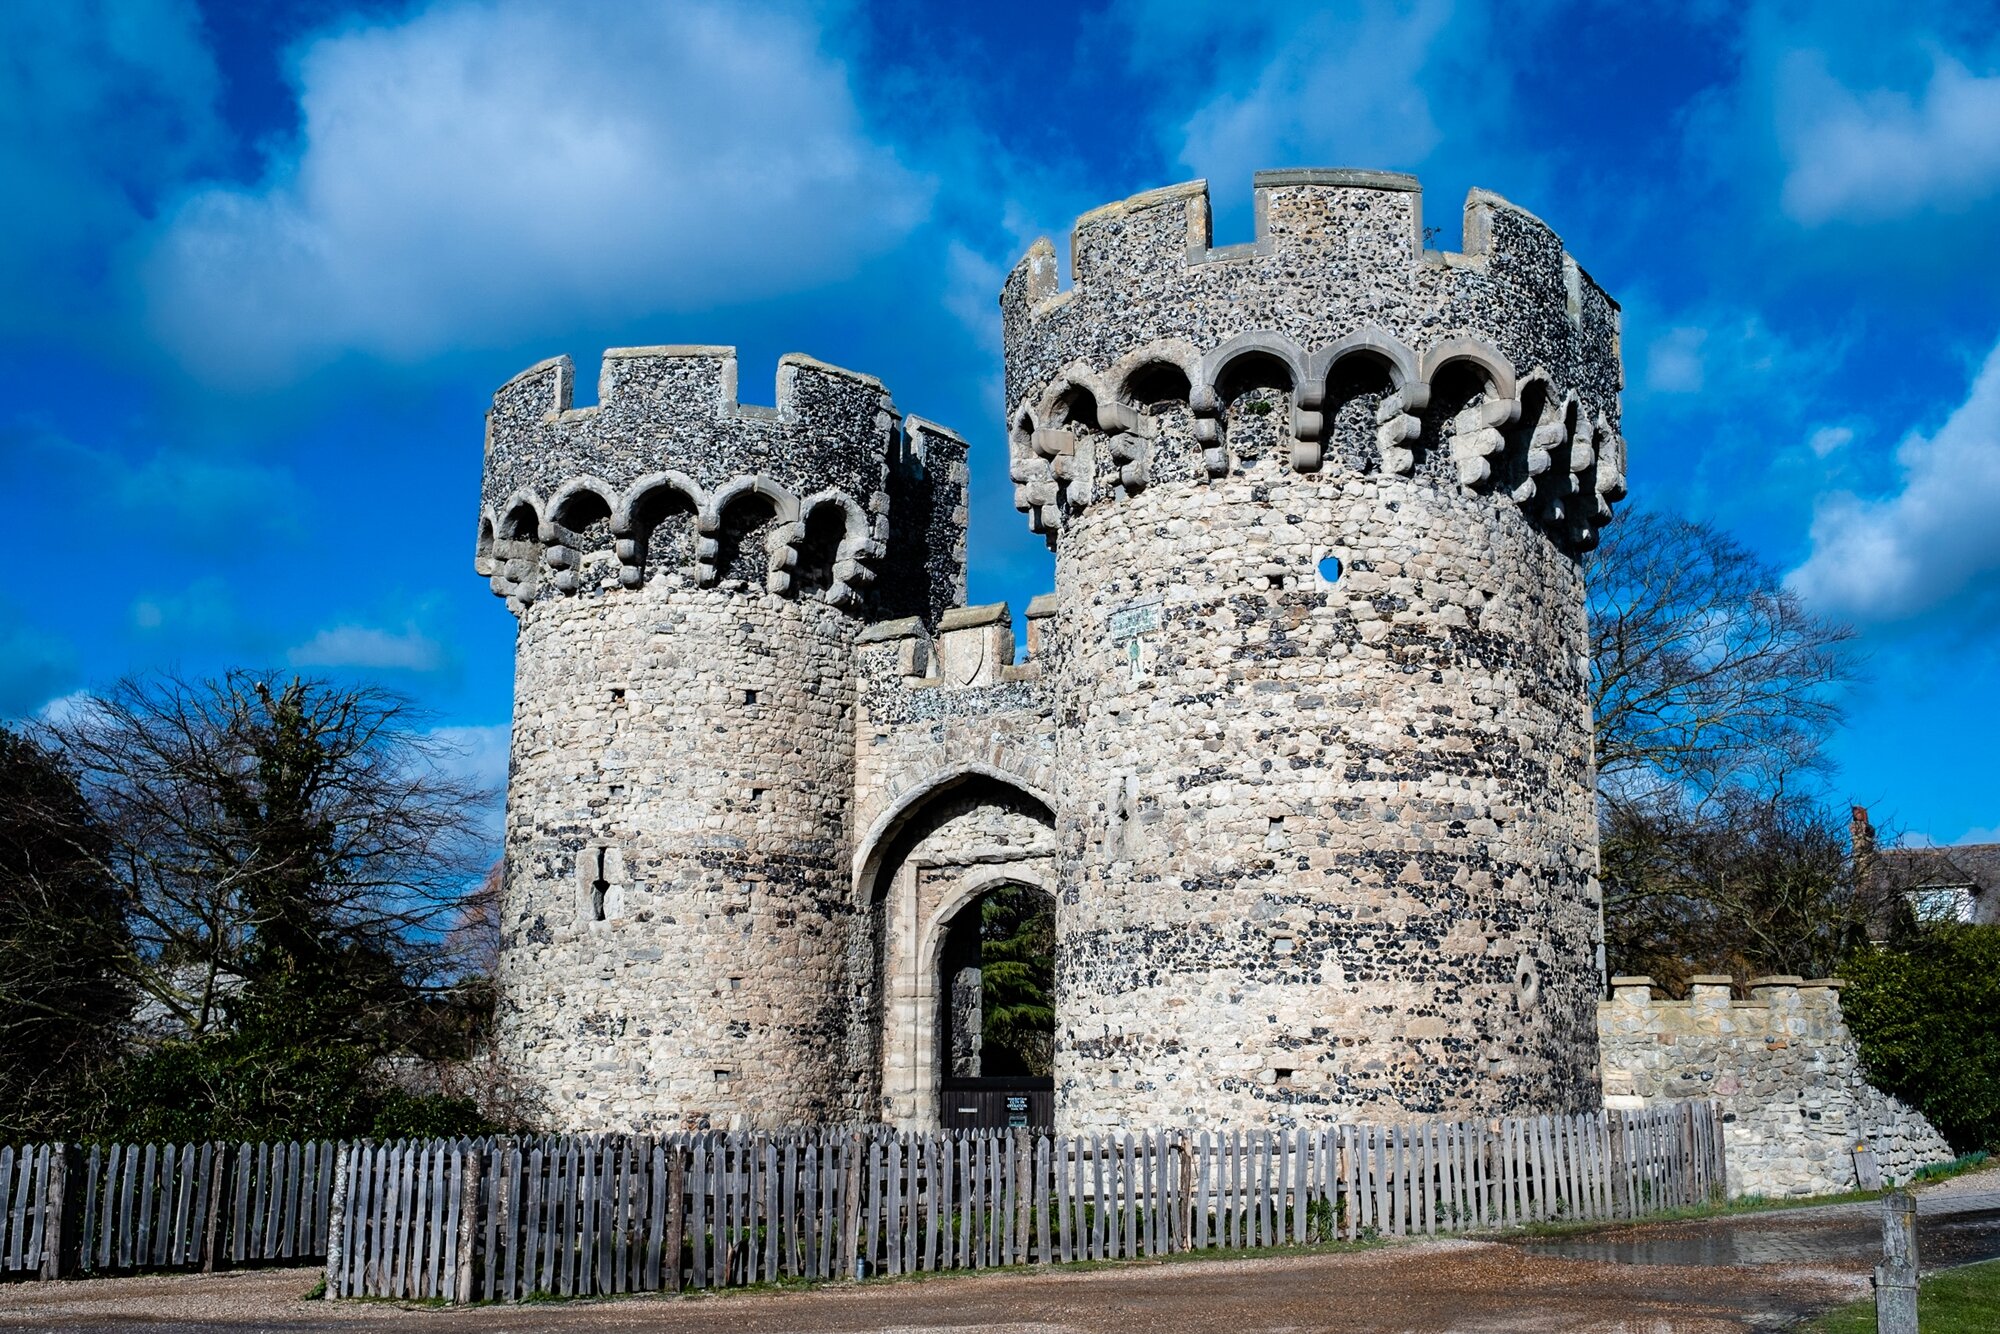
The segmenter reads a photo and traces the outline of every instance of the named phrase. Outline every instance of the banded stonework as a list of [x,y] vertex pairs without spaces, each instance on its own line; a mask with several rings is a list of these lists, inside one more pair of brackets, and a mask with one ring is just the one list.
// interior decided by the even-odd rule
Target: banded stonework
[[544,362],[500,390],[490,416],[477,564],[520,619],[499,1018],[504,1059],[545,1097],[560,1128],[641,1130],[865,1119],[935,1125],[940,1077],[971,1058],[949,1031],[948,934],[990,889],[1020,886],[1053,898],[1058,939],[1055,1055],[1060,1129],[1586,1110],[1598,1101],[1596,1001],[1602,987],[1581,561],[1624,492],[1617,310],[1540,221],[1488,193],[1469,198],[1461,252],[1427,250],[1415,182],[1383,173],[1282,172],[1256,178],[1257,240],[1215,249],[1203,184],[1143,194],[1079,220],[1068,287],[1039,241],[1003,289],[1008,449],[1018,505],[1056,551],[1056,589],[1027,607],[1023,654],[1007,607],[963,607],[966,443],[896,411],[881,383],[798,356],[781,361],[775,407],[741,406],[728,348],[651,348],[607,353],[596,408],[573,410],[569,362]]

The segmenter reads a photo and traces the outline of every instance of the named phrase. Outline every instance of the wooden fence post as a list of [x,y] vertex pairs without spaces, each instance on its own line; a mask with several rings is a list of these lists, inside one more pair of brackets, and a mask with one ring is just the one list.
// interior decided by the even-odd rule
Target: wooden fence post
[[863,1136],[857,1133],[849,1136],[844,1174],[842,1245],[842,1278],[855,1277],[864,1257],[861,1253],[862,1194],[864,1187],[863,1159],[865,1142]]
[[512,1138],[499,1138],[493,1144],[494,1176],[493,1197],[488,1204],[488,1221],[485,1228],[484,1289],[489,1300],[514,1301],[513,1285],[506,1281],[505,1257],[515,1254],[519,1244],[519,1229],[512,1223],[516,1210],[516,1178],[512,1169],[517,1145]]
[[[683,1287],[682,1250],[684,1245],[686,1216],[684,1195],[686,1188],[688,1146],[680,1137],[671,1137],[666,1140],[668,1154],[666,1204],[666,1226],[662,1260],[667,1274],[666,1286],[670,1291],[679,1292]],[[820,1217],[815,1213],[815,1226]]]
[[225,1208],[225,1184],[230,1147],[217,1141],[212,1158],[206,1200],[206,1213],[202,1223],[201,1266],[203,1273],[214,1273],[221,1265],[221,1231]]
[[325,1298],[330,1301],[341,1297],[346,1243],[346,1206],[349,1197],[352,1145],[342,1143],[337,1151],[328,1222],[328,1240],[325,1270]]
[[41,1280],[52,1280],[75,1271],[81,1240],[79,1236],[83,1190],[71,1188],[73,1177],[81,1185],[81,1150],[76,1146],[56,1142],[45,1149],[45,1176],[42,1184],[43,1248],[38,1275]]
[[1916,1230],[1916,1210],[1914,1194],[1907,1190],[1896,1190],[1883,1198],[1883,1261],[1874,1274],[1878,1329],[1881,1334],[1918,1334],[1918,1302],[1919,1275]]
[[1175,1149],[1180,1215],[1174,1249],[1187,1252],[1193,1248],[1194,1222],[1196,1203],[1195,1197],[1192,1131],[1175,1133]]
[[480,1233],[477,1222],[485,1155],[478,1147],[465,1150],[459,1184],[456,1248],[457,1269],[454,1278],[452,1302],[466,1304],[475,1300],[474,1277],[474,1244]]
[[1032,1261],[1032,1247],[1030,1227],[1034,1194],[1032,1183],[1033,1158],[1029,1131],[1017,1127],[1010,1130],[1011,1147],[1015,1163],[1014,1181],[1016,1193],[1015,1208],[1015,1246],[1020,1257],[1018,1262],[1013,1254],[1004,1257],[1004,1263],[1027,1263]]

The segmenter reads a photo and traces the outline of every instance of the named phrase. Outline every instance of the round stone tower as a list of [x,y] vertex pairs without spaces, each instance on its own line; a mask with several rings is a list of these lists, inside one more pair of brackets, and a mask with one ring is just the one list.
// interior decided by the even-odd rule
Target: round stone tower
[[1213,248],[1205,183],[1154,191],[1086,214],[1073,232],[1073,285],[1059,287],[1054,248],[1037,242],[1002,292],[1011,462],[1019,505],[1056,550],[1056,624],[1045,653],[1054,715],[1059,848],[1056,1072],[1059,1127],[1250,1124],[1306,1117],[1579,1110],[1594,1106],[1600,939],[1584,591],[1579,561],[1623,492],[1617,309],[1540,221],[1489,193],[1467,199],[1462,254],[1427,250],[1416,182],[1380,172],[1286,171],[1257,176],[1255,242]]
[[615,349],[604,356],[598,407],[572,410],[570,361],[542,362],[499,390],[489,415],[477,566],[519,618],[498,1007],[498,1051],[513,1076],[542,1099],[541,1120],[551,1128],[602,1131],[854,1122],[875,1110],[867,1038],[850,1005],[858,950],[849,891],[856,637],[864,612],[934,617],[958,592],[958,550],[932,561],[921,541],[890,539],[891,500],[924,500],[926,458],[962,476],[963,444],[921,421],[901,422],[880,382],[797,356],[780,361],[775,408],[739,406],[733,348]]

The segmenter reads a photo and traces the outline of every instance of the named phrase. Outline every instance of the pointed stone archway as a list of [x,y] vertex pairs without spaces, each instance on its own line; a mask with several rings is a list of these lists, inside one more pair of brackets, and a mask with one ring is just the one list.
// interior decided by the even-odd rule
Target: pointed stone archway
[[950,1013],[944,965],[954,925],[988,893],[1013,885],[1053,895],[1054,819],[1047,802],[1022,786],[991,774],[975,773],[936,787],[905,807],[901,820],[866,852],[860,889],[869,908],[874,947],[869,1004],[883,1120],[902,1129],[931,1129],[939,1124],[939,1095],[949,1064],[944,1055]]

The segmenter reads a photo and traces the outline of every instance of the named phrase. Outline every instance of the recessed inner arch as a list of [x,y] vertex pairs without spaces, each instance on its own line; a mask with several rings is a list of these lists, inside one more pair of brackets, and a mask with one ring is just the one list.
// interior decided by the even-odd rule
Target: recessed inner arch
[[[1053,908],[1054,817],[1048,801],[997,772],[971,770],[942,776],[904,806],[869,843],[862,859],[859,889],[867,911],[874,945],[869,993],[862,1008],[885,1120],[910,1129],[938,1126],[944,1082],[954,1068],[952,1035],[982,1050],[988,1033],[984,987],[986,958],[1005,938],[982,934],[990,903],[1001,909],[1012,898],[1013,915],[1044,900]],[[1033,977],[995,977],[1002,999],[1021,999]],[[954,1025],[953,982],[969,989],[959,998]],[[992,956],[996,965],[1018,950],[1002,949]],[[969,968],[981,976],[977,987],[964,975]],[[973,1019],[972,995],[980,996],[977,1019]],[[1012,1069],[1016,1046],[1003,1063]],[[975,1068],[960,1060],[960,1072]]]

